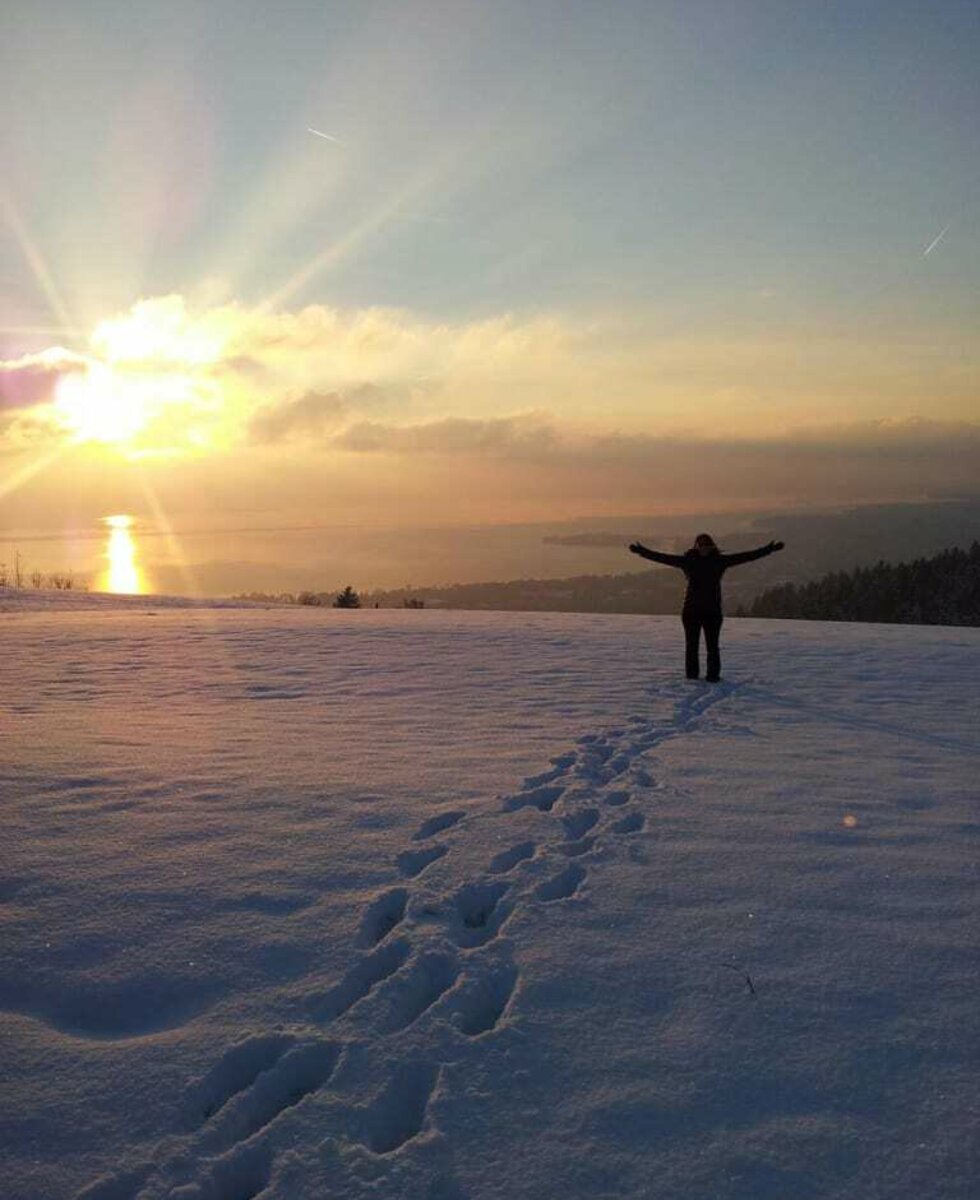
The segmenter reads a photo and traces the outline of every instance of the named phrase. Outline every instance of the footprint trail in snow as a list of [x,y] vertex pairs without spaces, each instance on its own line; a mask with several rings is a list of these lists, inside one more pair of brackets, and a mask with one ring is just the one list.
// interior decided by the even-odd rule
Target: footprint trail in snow
[[[588,901],[597,852],[608,858],[646,828],[658,784],[644,764],[644,756],[663,741],[687,733],[740,685],[725,684],[686,695],[664,721],[634,715],[624,727],[581,737],[573,750],[554,757],[549,768],[525,779],[522,787],[490,804],[436,813],[424,820],[392,864],[392,880],[364,907],[349,967],[338,979],[311,979],[300,1012],[284,1013],[284,1026],[242,1040],[226,1049],[203,1076],[189,1082],[173,1126],[143,1159],[85,1187],[76,1200],[251,1200],[275,1184],[277,1166],[316,1113],[317,1139],[334,1149],[339,1174],[367,1155],[375,1175],[417,1141],[439,1136],[433,1105],[451,1101],[448,1064],[463,1063],[503,1026],[520,1005],[521,977],[508,931],[522,913],[573,911]],[[453,848],[478,822],[499,847],[475,877],[452,877]],[[521,818],[534,808],[546,824],[546,836],[523,837]],[[509,842],[507,824],[516,826]]]

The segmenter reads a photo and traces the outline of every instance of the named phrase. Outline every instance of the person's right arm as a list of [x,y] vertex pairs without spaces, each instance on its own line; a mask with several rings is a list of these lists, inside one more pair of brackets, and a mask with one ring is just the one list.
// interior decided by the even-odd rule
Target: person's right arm
[[647,559],[666,565],[674,567],[682,567],[684,563],[684,556],[668,554],[657,551],[651,550],[639,543],[632,543],[629,547],[630,552]]

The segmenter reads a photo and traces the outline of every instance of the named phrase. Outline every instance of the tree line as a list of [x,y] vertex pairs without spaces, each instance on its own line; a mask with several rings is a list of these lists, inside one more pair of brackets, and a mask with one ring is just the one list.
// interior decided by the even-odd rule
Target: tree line
[[26,568],[19,551],[14,554],[13,563],[8,567],[7,562],[0,562],[0,590],[11,588],[17,590],[51,588],[59,590],[71,590],[88,591],[87,581],[78,581],[72,570],[45,573],[36,568]]
[[980,542],[974,541],[968,550],[952,548],[930,558],[895,564],[881,561],[875,565],[846,572],[835,572],[805,584],[788,583],[766,589],[748,607],[739,609],[738,616],[812,620],[970,626],[980,626]]

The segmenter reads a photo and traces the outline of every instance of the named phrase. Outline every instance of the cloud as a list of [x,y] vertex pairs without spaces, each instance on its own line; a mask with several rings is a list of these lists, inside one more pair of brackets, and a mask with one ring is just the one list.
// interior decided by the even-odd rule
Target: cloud
[[342,393],[311,391],[294,398],[267,403],[254,413],[248,424],[249,441],[257,445],[268,445],[288,442],[301,443],[308,447],[325,447],[344,421],[366,413],[405,409],[411,405],[413,395],[421,390],[391,385],[384,387],[365,382]]
[[585,466],[655,472],[660,480],[701,479],[707,487],[713,483],[774,484],[786,485],[823,480],[827,489],[837,480],[881,479],[889,473],[903,473],[907,486],[917,469],[924,469],[923,486],[936,486],[947,472],[968,474],[972,470],[980,471],[980,423],[910,419],[898,421],[888,420],[792,430],[780,436],[764,439],[717,439],[671,438],[617,433],[593,437],[568,450],[571,457]]
[[275,444],[298,438],[317,441],[322,440],[326,433],[335,428],[342,422],[348,410],[343,398],[338,393],[321,393],[313,391],[305,394],[295,399],[264,407],[254,414],[249,425],[250,440],[258,444]]
[[895,454],[901,456],[911,453],[949,452],[955,455],[976,453],[980,445],[980,424],[968,421],[940,420],[913,416],[900,419],[888,418],[858,422],[837,426],[808,426],[791,431],[790,438],[802,448],[831,449],[840,446],[853,454],[864,450],[874,454]]
[[688,470],[697,463],[703,471],[741,463],[826,462],[836,457],[853,462],[879,457],[897,460],[948,456],[951,460],[972,459],[980,452],[980,423],[914,418],[801,428],[767,438],[702,438],[619,432],[585,434],[562,428],[550,413],[536,412],[486,419],[451,417],[416,424],[396,425],[366,421],[353,424],[330,443],[336,447],[358,453],[471,455],[490,453],[524,459],[536,457],[556,463],[669,468],[673,474],[678,463]]
[[[55,400],[55,385],[66,372],[86,373],[96,382],[85,398],[85,405],[101,404],[110,386],[120,413],[140,411],[126,446],[133,451],[222,452],[237,444],[306,443],[313,448],[326,446],[346,410],[351,421],[391,414],[397,422],[424,415],[434,419],[499,417],[501,394],[514,398],[507,409],[527,407],[526,397],[551,385],[568,363],[567,353],[575,337],[570,327],[550,318],[519,319],[510,315],[459,323],[434,321],[401,310],[378,308],[344,310],[315,304],[294,312],[278,312],[232,303],[197,307],[178,294],[140,300],[125,311],[102,321],[92,332],[85,355],[56,349],[1,365],[4,407],[42,406]],[[73,434],[84,438],[94,426],[78,402]],[[485,439],[504,436],[488,428]]]
[[203,315],[211,330],[220,331],[224,341],[223,353],[228,359],[282,367],[300,359],[308,369],[324,371],[347,383],[407,381],[436,373],[443,376],[472,371],[492,375],[555,362],[577,337],[571,326],[555,318],[538,317],[521,320],[509,314],[467,323],[435,322],[403,310],[378,307],[348,310],[313,304],[295,312],[273,312],[230,305]]
[[872,422],[803,430],[765,439],[659,437],[647,434],[583,434],[537,413],[484,420],[453,418],[407,425],[360,422],[343,431],[331,444],[351,454],[400,456],[407,466],[398,476],[406,487],[435,489],[437,479],[443,487],[465,460],[468,498],[473,505],[494,504],[511,520],[550,512],[572,517],[588,512],[693,511],[733,507],[890,501],[972,490],[980,474],[980,424],[918,420]]
[[28,355],[14,360],[0,361],[0,410],[27,410],[52,402],[59,382],[66,377],[86,373],[90,362],[86,357],[59,347],[55,347],[38,354]]
[[901,421],[870,422],[795,431],[770,439],[678,439],[618,434],[593,438],[568,450],[569,465],[588,488],[637,497],[645,490],[651,501],[669,505],[706,506],[721,503],[823,503],[921,498],[944,489],[969,490],[980,476],[980,424],[912,419]]
[[560,445],[557,433],[546,419],[536,413],[482,420],[455,417],[407,426],[397,426],[371,422],[359,422],[334,439],[333,446],[356,453],[381,453],[405,455],[471,455],[527,459],[549,454]]
[[[974,460],[975,433],[928,421],[869,421],[847,428],[830,424],[838,414],[924,411],[919,379],[898,381],[898,368],[872,345],[801,345],[800,340],[682,341],[658,336],[627,318],[590,325],[576,319],[508,314],[456,323],[392,308],[343,309],[320,304],[283,312],[233,303],[198,303],[173,295],[142,300],[96,327],[84,354],[56,348],[0,365],[0,409],[12,415],[0,429],[0,445],[40,439],[114,440],[122,454],[221,459],[246,446],[257,455],[272,446],[319,471],[325,457],[354,469],[356,457],[389,455],[450,461],[461,456],[488,464],[540,464],[542,487],[576,496],[587,480],[591,496],[657,493],[665,504],[675,495],[720,494],[725,487],[778,489],[783,496],[805,481],[809,493],[875,478],[883,489],[888,468],[906,490],[913,487],[917,462],[933,487],[945,455],[958,478]],[[929,406],[932,413],[972,412],[961,399],[972,385],[970,374],[946,380],[950,401]],[[786,425],[801,420],[824,420],[822,427],[794,430]],[[768,437],[743,436],[764,428]]]

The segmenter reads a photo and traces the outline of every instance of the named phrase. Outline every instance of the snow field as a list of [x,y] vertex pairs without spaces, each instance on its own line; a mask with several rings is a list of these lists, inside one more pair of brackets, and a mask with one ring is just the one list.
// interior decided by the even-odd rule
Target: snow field
[[116,1200],[417,1196],[451,1200],[502,1196],[968,1196],[977,1160],[966,1136],[976,1103],[975,677],[978,643],[972,632],[728,622],[723,643],[727,681],[716,687],[676,680],[681,644],[675,620],[421,613],[200,613],[15,615],[3,637],[22,682],[9,708],[20,769],[3,772],[13,867],[2,884],[12,953],[0,976],[2,1027],[20,1083],[2,1113],[14,1195]]

